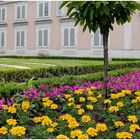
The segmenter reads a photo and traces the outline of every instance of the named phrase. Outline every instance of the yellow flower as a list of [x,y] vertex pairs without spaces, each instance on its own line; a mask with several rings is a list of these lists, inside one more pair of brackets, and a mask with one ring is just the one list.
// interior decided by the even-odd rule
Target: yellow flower
[[129,119],[127,120],[131,122],[132,121],[134,123],[138,122],[137,117],[134,115],[130,115],[126,117]]
[[73,99],[72,97],[67,100],[70,102],[74,102],[74,97]]
[[118,97],[125,97],[125,93],[124,92],[121,92],[117,93]]
[[10,129],[10,133],[13,135],[17,136],[21,136],[25,134],[26,128],[22,126],[15,126],[17,127],[13,127]]
[[43,116],[42,119],[42,125],[50,125],[52,123],[51,119],[47,116]]
[[58,139],[68,139],[68,137],[62,134],[60,134],[55,138]]
[[11,106],[16,107],[17,107],[17,105],[19,104],[15,103]]
[[96,97],[98,98],[102,98],[102,94],[101,93]]
[[86,115],[83,115],[81,119],[83,123],[84,122],[88,122],[92,120],[91,119],[90,116]]
[[124,123],[120,121],[117,121],[113,123],[116,125],[114,126],[119,127],[124,126]]
[[74,93],[77,94],[83,94],[84,89],[78,89],[77,91],[76,89]]
[[87,100],[88,100],[95,103],[96,102],[98,101],[97,98],[89,96],[88,98],[87,96]]
[[59,124],[57,122],[54,122],[49,125],[54,128]]
[[93,110],[93,105],[87,105],[86,107],[88,108],[86,109]]
[[38,123],[42,121],[42,118],[40,117],[34,117],[33,120],[35,123]]
[[98,123],[96,127],[97,132],[98,131],[102,131],[102,132],[107,130],[107,128],[106,124],[102,123]]
[[80,97],[79,100],[81,102],[85,102],[87,100],[83,97]]
[[131,94],[131,90],[125,90],[126,94]]
[[96,86],[92,86],[91,89],[96,90],[97,89]]
[[77,137],[82,134],[82,131],[77,129],[77,130],[72,131],[70,132],[70,136],[73,140],[76,136]]
[[71,128],[75,128],[79,126],[79,122],[78,124],[76,120],[72,120],[74,121],[69,121],[68,127]]
[[68,120],[69,118],[73,118],[72,117],[70,114],[66,114],[59,117],[63,120]]
[[52,104],[50,107],[50,108],[56,110],[54,109],[58,109],[58,105],[56,104]]
[[49,98],[47,97],[41,99],[43,100],[41,101],[45,102],[49,100]]
[[129,129],[130,127],[130,132],[134,132],[133,133],[137,130],[136,129],[140,130],[140,129],[139,125],[135,124],[134,124],[130,125]]
[[8,109],[8,106],[3,104],[2,107],[5,111],[6,110]]
[[118,132],[116,135],[117,138],[120,139],[127,139],[125,138],[131,139],[132,135],[131,133],[127,132]]
[[117,99],[118,97],[118,95],[116,94],[111,94],[111,98],[113,99]]
[[45,102],[43,102],[43,106],[46,107],[50,107],[50,105],[54,102],[52,100],[48,100]]
[[11,107],[8,108],[8,112],[12,114],[16,113],[16,108],[11,106]]
[[111,106],[109,109],[110,112],[117,112],[119,110],[117,106]]
[[72,103],[68,103],[68,107],[75,105],[74,104],[74,102],[70,102]]
[[137,99],[134,99],[131,101],[133,104],[138,102]]
[[139,103],[140,101],[140,96],[136,97],[136,99]]
[[8,124],[9,125],[15,126],[17,123],[15,119],[7,119],[6,121]]
[[23,101],[22,104],[22,108],[25,113],[30,107],[30,103],[27,101]]
[[81,107],[81,105],[75,105],[75,108],[80,109]]
[[136,94],[138,96],[140,96],[140,92],[138,91],[133,94]]
[[89,138],[87,134],[82,134],[78,136],[78,139],[88,139]]
[[110,104],[111,102],[111,100],[109,99],[105,99],[104,102],[104,104]]
[[78,115],[82,115],[85,111],[84,109],[79,109],[78,111]]
[[93,95],[93,92],[92,91],[88,91],[87,94],[87,95],[91,96],[89,95]]
[[121,107],[125,105],[121,102],[118,102],[117,105],[117,107]]
[[47,128],[47,132],[51,133],[55,131],[54,128]]
[[4,134],[3,135],[7,134],[7,132],[8,132],[6,127],[1,127],[0,130],[0,134]]
[[69,94],[65,94],[64,96],[66,99],[71,97],[71,95]]
[[89,127],[86,132],[89,133],[87,134],[93,136],[91,137],[97,136],[97,130],[95,128]]

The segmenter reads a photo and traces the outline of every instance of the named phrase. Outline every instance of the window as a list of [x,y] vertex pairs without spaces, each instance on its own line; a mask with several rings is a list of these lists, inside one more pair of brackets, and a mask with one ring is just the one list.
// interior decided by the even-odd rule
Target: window
[[5,45],[5,32],[4,31],[0,31],[0,48],[3,48]]
[[3,22],[5,22],[6,18],[6,10],[3,6],[1,9],[0,7],[0,23]]
[[24,4],[19,4],[21,5],[17,5],[16,8],[16,20],[25,20],[26,18],[26,5]]
[[50,2],[39,2],[38,5],[38,12],[36,13],[38,13],[37,17],[40,18],[48,18],[50,15]]
[[49,41],[49,30],[46,28],[39,28],[37,31],[37,43],[38,47],[48,47]]
[[26,40],[25,42],[26,38],[26,34],[25,30],[16,30],[16,35],[15,36],[16,40],[15,38],[16,47],[21,47],[21,48],[25,47],[25,44]]
[[59,16],[66,16],[67,11],[67,7],[64,6],[61,10],[60,8],[60,4],[61,6],[62,1],[56,1],[56,15]]
[[100,30],[97,30],[94,34],[93,32],[94,36],[93,39],[94,37],[93,41],[94,39],[93,43],[93,46],[96,47],[103,47],[103,37],[100,33]]
[[75,47],[75,28],[73,27],[68,27],[70,28],[66,27],[64,28],[63,29],[63,46],[66,47]]

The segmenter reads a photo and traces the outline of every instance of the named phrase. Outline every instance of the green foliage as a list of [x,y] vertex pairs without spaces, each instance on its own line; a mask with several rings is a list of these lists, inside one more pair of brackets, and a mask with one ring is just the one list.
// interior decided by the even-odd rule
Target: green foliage
[[116,22],[119,26],[120,24],[122,25],[127,22],[129,22],[131,21],[131,17],[135,12],[136,10],[140,10],[140,5],[138,2],[132,1],[65,1],[61,4],[61,8],[65,6],[69,9],[68,10],[67,15],[75,20],[75,25],[79,24],[78,23],[83,26],[83,31],[85,31],[88,26],[89,31],[91,31],[95,32],[99,27],[100,29],[101,34],[109,33],[110,28],[112,31],[113,29],[113,24]]
[[[8,82],[12,81],[19,82],[26,82],[30,80],[31,79],[36,80],[42,78],[47,78],[58,77],[68,75],[80,75],[84,74],[100,72],[103,71],[103,65],[95,65],[97,66],[91,65],[80,65],[82,66],[60,67],[42,68],[37,69],[23,70],[19,70],[1,71],[0,73],[0,77],[1,81],[5,81]],[[111,64],[109,65],[110,69],[108,70],[111,70],[109,71],[118,69],[127,68],[140,67],[140,63],[135,61],[136,62],[131,62],[116,64]]]
[[[94,81],[103,80],[103,74],[102,72],[98,72],[96,73],[77,76],[67,76],[51,78],[46,78],[34,81],[30,81],[28,84],[28,82],[20,84],[16,83],[17,82],[12,82],[6,83],[4,82],[0,83],[0,97],[3,97],[8,98],[15,94],[15,93],[19,93],[24,89],[28,89],[33,86],[36,87],[38,87],[39,84],[43,84],[47,85],[47,84],[51,86],[52,87],[58,85],[56,86],[68,85],[66,84],[72,85],[80,83],[86,81],[84,82],[89,81]],[[128,72],[137,70],[139,68],[124,68],[126,69],[122,69],[111,71],[110,71],[109,75],[112,76],[117,76],[121,74],[127,73]]]

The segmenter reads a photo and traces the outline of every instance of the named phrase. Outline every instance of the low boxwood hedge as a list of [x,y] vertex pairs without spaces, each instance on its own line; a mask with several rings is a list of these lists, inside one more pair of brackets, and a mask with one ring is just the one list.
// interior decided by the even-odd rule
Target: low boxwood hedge
[[[68,75],[81,75],[85,74],[92,73],[102,72],[103,70],[103,65],[82,65],[80,66],[62,67],[58,67],[42,68],[26,70],[12,70],[0,71],[0,80],[10,82],[10,81],[19,82],[25,82],[32,78],[35,80],[39,79],[40,78],[47,78],[58,77]],[[134,61],[132,62],[120,63],[114,64],[110,64],[109,67],[109,71],[120,69],[127,68],[133,68],[135,67],[140,68],[140,62]]]
[[[38,87],[41,83],[46,85],[49,84],[50,86],[54,86],[58,85],[56,86],[68,85],[72,85],[77,84],[84,81],[95,81],[102,80],[103,78],[103,72],[97,72],[99,73],[88,74],[80,76],[79,75],[77,76],[67,76],[51,78],[46,78],[34,81],[33,79],[32,81],[32,79],[27,82],[23,83],[20,84],[16,82],[12,82],[6,83],[4,82],[0,83],[0,97],[6,97],[6,98],[10,97],[16,93],[21,92],[23,88],[24,89],[27,89],[33,86]],[[117,76],[121,74],[128,73],[126,72],[135,71],[139,69],[137,68],[125,68],[127,69],[123,69],[111,71],[109,73],[110,76]]]

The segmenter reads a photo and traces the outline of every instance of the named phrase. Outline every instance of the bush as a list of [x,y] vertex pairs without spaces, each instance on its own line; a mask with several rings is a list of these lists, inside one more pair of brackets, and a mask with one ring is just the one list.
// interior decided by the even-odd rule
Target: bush
[[[28,88],[33,86],[37,87],[39,84],[43,84],[47,85],[47,84],[53,87],[54,86],[71,85],[77,84],[85,81],[98,81],[103,79],[103,74],[102,72],[98,72],[98,73],[89,74],[77,76],[67,76],[51,78],[47,78],[41,79],[34,81],[32,79],[27,82],[19,84],[16,82],[12,82],[6,83],[4,82],[0,84],[0,97],[7,97],[7,98],[12,96],[13,95],[18,92],[21,92],[23,88],[24,89],[28,89]],[[138,69],[136,68],[131,69],[133,68],[129,69],[123,69],[112,71],[109,72],[109,75],[112,76],[118,76],[118,75],[126,73],[130,71],[134,71]]]
[[[64,67],[59,67],[43,68],[27,70],[17,70],[1,71],[0,74],[0,79],[4,81],[10,82],[11,81],[20,82],[18,83],[27,81],[32,78],[35,80],[39,79],[40,78],[47,78],[58,77],[68,75],[81,75],[85,74],[92,73],[102,72],[103,70],[103,65],[95,65],[97,66],[89,65],[85,65],[87,66],[82,66]],[[140,63],[138,62],[126,62],[128,63],[116,64],[110,64],[109,67],[109,71],[120,69],[127,68],[132,68],[136,67],[138,68],[140,67]]]

